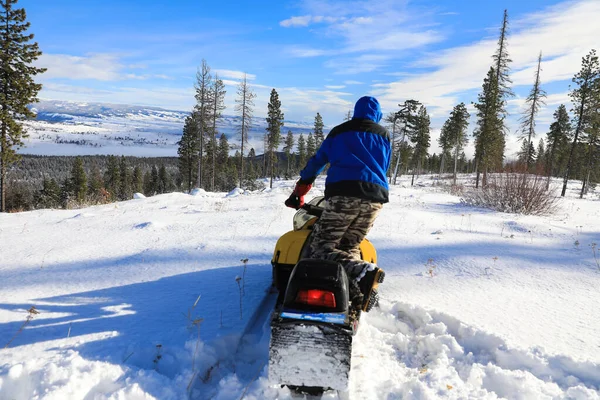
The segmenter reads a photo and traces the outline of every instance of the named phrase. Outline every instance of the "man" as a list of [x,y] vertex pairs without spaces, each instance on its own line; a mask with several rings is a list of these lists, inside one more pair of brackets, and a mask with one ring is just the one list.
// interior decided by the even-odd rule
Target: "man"
[[384,273],[374,264],[361,260],[359,246],[372,226],[383,204],[388,202],[388,186],[386,175],[391,160],[391,145],[389,135],[385,128],[378,124],[382,117],[380,105],[374,97],[364,96],[357,101],[352,119],[332,129],[316,153],[309,161],[301,173],[293,193],[286,202],[286,206],[298,209],[304,205],[304,197],[312,187],[312,183],[329,162],[325,190],[327,204],[323,213],[314,228],[311,247],[311,257],[340,262],[345,268],[350,278],[365,296],[365,309],[370,309],[372,305],[367,306],[374,284],[383,280]]

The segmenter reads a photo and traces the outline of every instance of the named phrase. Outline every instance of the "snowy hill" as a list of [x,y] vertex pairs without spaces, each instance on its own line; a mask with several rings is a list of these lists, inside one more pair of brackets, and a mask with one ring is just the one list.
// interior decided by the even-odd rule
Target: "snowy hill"
[[[186,399],[290,399],[291,393],[267,381],[268,327],[255,318],[271,279],[270,259],[277,238],[291,228],[293,211],[282,206],[294,183],[282,180],[274,190],[250,193],[176,193],[77,210],[44,210],[15,214],[0,214],[0,347],[0,381],[0,399]],[[354,347],[349,399],[600,399],[600,375],[599,261],[593,257],[592,243],[600,243],[600,192],[583,199],[563,198],[555,216],[537,217],[503,214],[462,205],[458,198],[433,187],[428,177],[411,189],[405,180],[391,190],[391,202],[385,206],[369,237],[378,250],[380,266],[388,272],[381,289],[382,307],[362,317]],[[319,180],[310,195],[323,194],[323,180]],[[339,398],[337,393],[326,393],[323,398]],[[247,269],[239,260],[249,258]]]
[[[150,107],[96,103],[82,103],[47,100],[43,100],[31,107],[37,114],[37,120],[25,122],[30,137],[25,140],[25,147],[19,151],[24,154],[47,155],[89,155],[104,154],[142,156],[177,156],[177,142],[181,137],[184,121],[189,112],[165,110],[155,107]],[[234,152],[238,138],[237,129],[239,122],[238,116],[224,115],[219,124],[219,133],[226,133]],[[263,118],[255,118],[249,137],[250,147],[254,147],[258,153],[262,152],[262,138],[267,124]],[[312,129],[312,125],[290,121],[286,121],[283,131],[292,130],[294,134],[307,133]]]

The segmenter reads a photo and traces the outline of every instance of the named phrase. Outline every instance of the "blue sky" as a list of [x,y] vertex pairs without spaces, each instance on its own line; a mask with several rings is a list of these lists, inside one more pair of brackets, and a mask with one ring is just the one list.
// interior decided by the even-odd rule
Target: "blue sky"
[[187,111],[193,104],[193,84],[196,70],[203,57],[227,84],[226,113],[232,114],[237,82],[243,72],[247,73],[257,94],[255,115],[264,116],[270,88],[275,87],[279,91],[287,120],[311,121],[319,110],[328,126],[337,124],[359,96],[370,94],[379,98],[385,112],[394,111],[399,103],[410,97],[422,101],[430,111],[434,136],[453,106],[460,101],[474,101],[491,61],[504,8],[508,8],[511,25],[509,42],[516,96],[510,103],[511,129],[510,150],[516,149],[516,119],[533,79],[534,64],[540,49],[545,54],[542,81],[549,95],[547,105],[540,114],[538,137],[544,133],[558,104],[566,101],[570,77],[579,70],[581,57],[597,44],[600,36],[600,0],[565,1],[543,0],[472,1],[462,0],[375,1],[309,0],[290,2],[276,0],[230,2],[127,0],[55,0],[51,1],[21,0],[18,5],[26,8],[34,32],[44,54],[38,63],[49,70],[41,79],[45,86],[39,97],[49,99],[150,105]]

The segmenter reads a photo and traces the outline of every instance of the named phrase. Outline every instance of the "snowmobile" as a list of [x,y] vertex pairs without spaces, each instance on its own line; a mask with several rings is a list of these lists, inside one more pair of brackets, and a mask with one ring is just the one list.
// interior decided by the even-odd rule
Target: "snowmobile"
[[[351,362],[352,340],[357,330],[361,312],[369,310],[378,303],[377,285],[384,280],[384,272],[378,269],[370,287],[363,287],[349,280],[346,270],[337,262],[309,258],[312,228],[322,213],[325,200],[318,196],[298,210],[293,219],[293,230],[283,235],[277,242],[272,259],[273,275],[273,288],[278,291],[278,297],[271,321],[271,334],[269,350],[269,378],[271,382],[286,386],[296,392],[318,395],[327,390],[346,391],[348,385]],[[364,239],[360,245],[362,260],[377,263],[376,250],[369,240]]]

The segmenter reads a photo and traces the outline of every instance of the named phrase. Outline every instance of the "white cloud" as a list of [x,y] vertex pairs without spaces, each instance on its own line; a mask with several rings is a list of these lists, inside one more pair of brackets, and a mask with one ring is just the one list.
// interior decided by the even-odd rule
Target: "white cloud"
[[323,50],[306,47],[298,46],[292,46],[285,49],[285,52],[292,57],[301,58],[316,57],[326,55],[327,51]]
[[[547,9],[532,16],[525,16],[515,23],[511,34],[508,39],[508,50],[513,61],[512,65],[514,85],[531,85],[533,81],[533,74],[538,54],[541,49],[547,60],[542,65],[543,70],[541,80],[545,83],[570,79],[580,68],[581,57],[597,44],[597,39],[600,35],[600,1],[580,1],[575,3],[571,2]],[[434,70],[375,87],[373,93],[378,96],[384,106],[392,108],[405,99],[414,98],[433,108],[433,112],[447,114],[465,92],[479,89],[492,62],[491,56],[496,49],[496,38],[491,38],[465,46],[448,49],[440,53],[430,55],[420,64]]]
[[280,26],[285,27],[303,27],[307,26],[311,23],[312,19],[312,16],[308,15],[304,16],[295,16],[280,22]]
[[118,56],[113,54],[92,54],[85,56],[75,56],[63,54],[49,54],[45,53],[38,60],[37,65],[41,67],[47,68],[47,70],[43,75],[43,79],[61,78],[65,78],[77,80],[86,80],[115,81],[121,79],[121,71],[124,67],[120,62]]
[[326,85],[325,88],[334,90],[343,89],[347,86],[343,85]]
[[256,75],[252,74],[244,73],[246,72],[232,70],[222,69],[214,69],[213,72],[219,75],[220,78],[225,78],[241,80],[246,75],[247,80],[254,80],[256,79]]
[[280,26],[288,28],[289,27],[306,27],[314,23],[332,23],[338,20],[340,18],[332,17],[328,17],[320,15],[312,16],[314,15],[306,15],[302,16],[294,16],[288,19],[284,20],[280,22]]
[[344,84],[349,85],[360,85],[364,83],[359,81],[353,80],[347,80],[343,82]]
[[85,56],[76,56],[64,54],[51,54],[43,53],[36,63],[37,66],[47,68],[47,71],[40,77],[44,80],[63,78],[73,80],[87,80],[110,81],[159,79],[169,80],[173,78],[163,74],[136,74],[125,71],[128,69],[142,69],[146,67],[140,64],[124,65],[118,54],[89,54]]
[[362,57],[377,57],[378,61],[401,57],[403,52],[437,42],[443,39],[440,33],[428,27],[433,17],[432,12],[414,7],[409,8],[406,1],[389,0],[367,1],[326,1],[304,0],[301,7],[308,14],[283,20],[280,24],[287,27],[296,26],[308,26],[314,23],[325,23],[326,27],[319,30],[319,34],[342,42],[327,50],[320,50],[298,46],[293,46],[286,51],[292,57],[311,57],[327,55],[336,56],[325,63],[327,67],[335,69],[337,73],[353,73],[370,72],[383,66],[382,62],[362,62],[360,66],[352,67],[348,66],[356,53],[378,52],[374,55],[362,54]]

